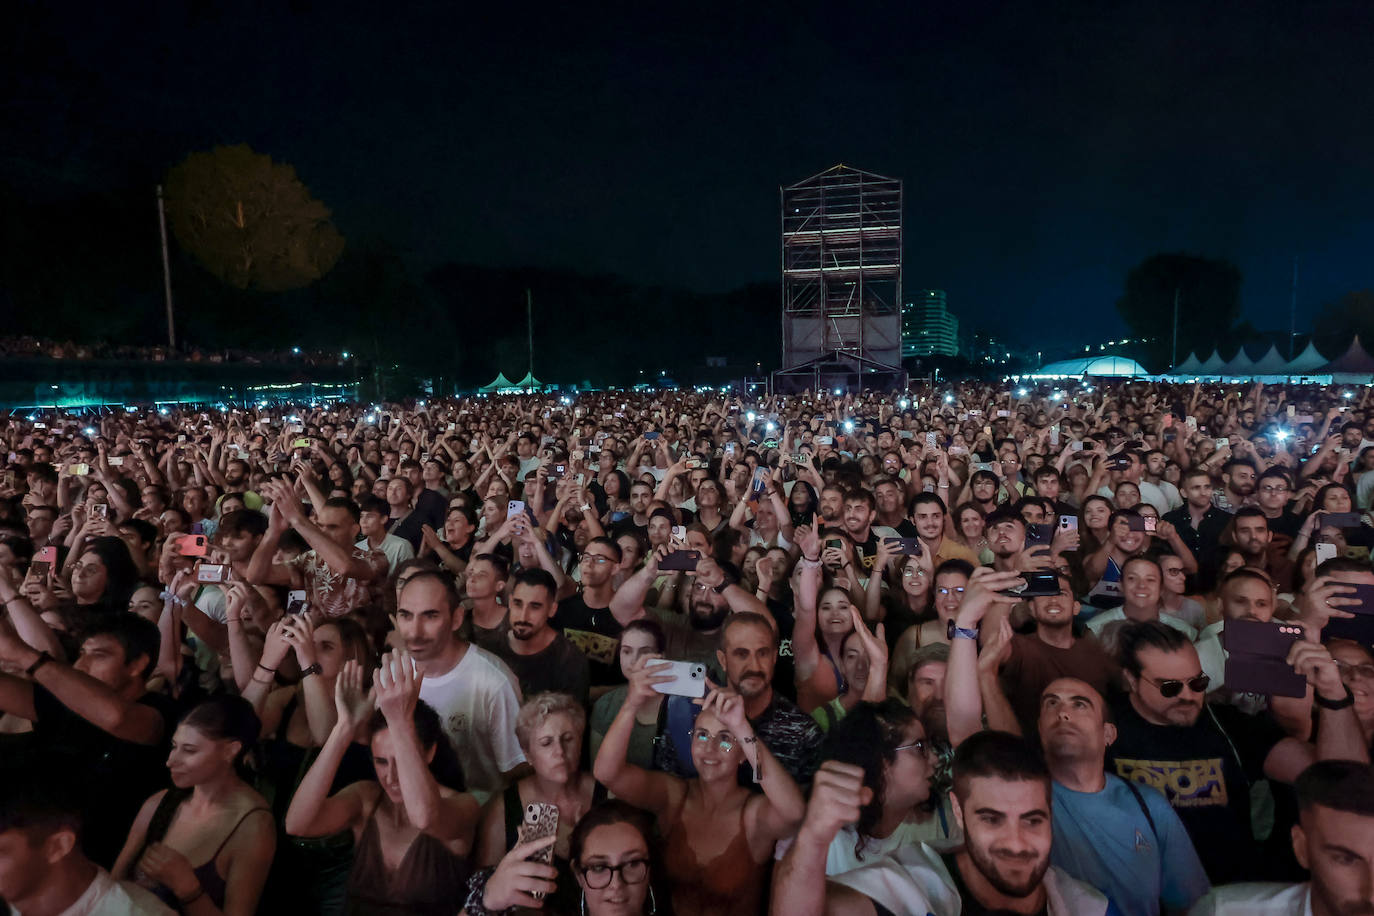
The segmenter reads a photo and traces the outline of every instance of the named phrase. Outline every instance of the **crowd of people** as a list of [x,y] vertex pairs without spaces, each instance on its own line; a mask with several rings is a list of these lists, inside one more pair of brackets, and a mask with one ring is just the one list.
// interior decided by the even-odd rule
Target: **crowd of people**
[[1374,913],[1374,522],[1374,411],[1367,389],[1119,383],[1026,387],[968,383],[891,392],[813,392],[758,400],[675,392],[511,396],[412,403],[125,412],[91,417],[48,411],[7,421],[0,520],[0,900],[14,913],[645,914],[1345,914]]
[[251,350],[231,348],[203,348],[191,345],[175,349],[167,346],[140,344],[136,345],[105,342],[82,342],[44,338],[31,335],[0,336],[0,358],[17,359],[90,360],[132,360],[146,362],[242,363],[257,364],[293,364],[324,367],[345,365],[349,358],[339,352],[298,348],[283,350]]

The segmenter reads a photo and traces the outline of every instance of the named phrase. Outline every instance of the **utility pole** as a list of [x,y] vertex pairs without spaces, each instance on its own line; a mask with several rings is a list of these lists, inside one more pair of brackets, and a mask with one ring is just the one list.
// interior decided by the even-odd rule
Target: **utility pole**
[[533,379],[533,337],[532,314],[532,299],[531,290],[527,288],[527,333],[528,355],[528,376]]
[[164,278],[164,287],[168,340],[169,348],[175,352],[176,346],[171,283],[163,190],[162,185],[157,185],[156,192],[161,242],[161,249]]
[[1290,362],[1294,357],[1296,335],[1295,324],[1296,306],[1298,286],[1298,256],[1294,254],[1290,306],[1290,337],[1289,356]]
[[1178,314],[1180,293],[1179,288],[1176,287],[1174,295],[1173,310],[1173,320],[1172,339],[1170,369],[1177,365]]

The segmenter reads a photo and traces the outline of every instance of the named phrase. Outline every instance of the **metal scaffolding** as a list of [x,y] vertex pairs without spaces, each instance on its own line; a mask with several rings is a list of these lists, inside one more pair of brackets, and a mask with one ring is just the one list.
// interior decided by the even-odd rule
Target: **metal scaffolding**
[[842,165],[836,166],[781,190],[782,278],[782,382],[786,388],[811,375],[814,387],[836,385],[835,374],[850,375],[842,384],[860,387],[894,384],[901,375],[901,325],[902,181]]

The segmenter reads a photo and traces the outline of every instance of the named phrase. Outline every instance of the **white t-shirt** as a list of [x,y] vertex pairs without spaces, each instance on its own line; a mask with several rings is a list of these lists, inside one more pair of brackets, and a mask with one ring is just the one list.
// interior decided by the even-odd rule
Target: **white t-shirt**
[[[98,869],[96,876],[83,894],[70,906],[62,911],[58,916],[172,916],[176,912],[165,905],[149,891],[129,881],[116,881],[103,869]],[[14,916],[22,916],[21,910],[10,908]]]
[[[389,575],[394,575],[396,570],[399,565],[415,556],[415,551],[409,541],[393,534],[387,533],[378,548],[386,557],[389,564]],[[362,550],[370,550],[370,544],[367,538],[362,538],[355,546]]]
[[195,606],[207,617],[221,624],[227,624],[227,602],[222,589],[215,587],[202,587],[194,602]]
[[462,659],[453,669],[442,675],[423,678],[419,697],[436,710],[461,764],[467,789],[482,802],[505,787],[501,775],[526,761],[515,735],[515,724],[521,702],[518,685],[512,673],[499,658],[475,645],[470,644]]

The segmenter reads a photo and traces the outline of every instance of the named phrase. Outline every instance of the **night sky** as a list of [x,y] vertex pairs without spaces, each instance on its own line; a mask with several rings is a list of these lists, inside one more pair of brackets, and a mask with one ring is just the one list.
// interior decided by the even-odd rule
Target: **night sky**
[[1262,328],[1286,328],[1292,255],[1301,256],[1300,312],[1374,282],[1374,52],[1374,5],[1367,2],[1087,3],[502,4],[503,13],[459,3],[300,2],[38,3],[7,4],[1,161],[6,180],[52,199],[109,185],[151,184],[189,151],[240,141],[293,165],[348,238],[387,238],[422,269],[444,261],[570,267],[710,292],[779,277],[778,188],[840,162],[905,179],[906,290],[943,287],[960,319],[1029,340],[1097,340],[1121,331],[1113,305],[1128,269],[1151,252],[1177,250],[1232,258],[1244,272],[1243,316]]

